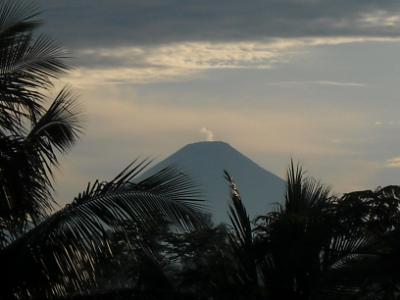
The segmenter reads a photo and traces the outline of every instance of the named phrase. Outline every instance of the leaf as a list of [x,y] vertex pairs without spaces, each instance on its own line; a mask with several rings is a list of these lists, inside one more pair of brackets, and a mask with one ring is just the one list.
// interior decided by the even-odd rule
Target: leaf
[[[185,175],[172,168],[166,169],[136,184],[127,181],[135,179],[130,175],[136,174],[146,163],[142,161],[134,164],[108,183],[98,184],[82,193],[72,203],[45,220],[43,222],[0,252],[0,261],[14,263],[18,256],[19,264],[27,266],[27,271],[23,273],[13,272],[5,279],[11,292],[34,293],[34,286],[47,287],[46,291],[51,295],[65,295],[67,291],[84,289],[86,284],[94,281],[94,272],[93,263],[97,255],[103,255],[109,251],[107,231],[123,221],[135,222],[139,229],[158,225],[159,216],[167,217],[185,228],[191,228],[202,225],[200,216],[201,212],[197,190]],[[141,246],[145,252],[148,244],[144,242]],[[146,250],[150,253],[151,249]]]

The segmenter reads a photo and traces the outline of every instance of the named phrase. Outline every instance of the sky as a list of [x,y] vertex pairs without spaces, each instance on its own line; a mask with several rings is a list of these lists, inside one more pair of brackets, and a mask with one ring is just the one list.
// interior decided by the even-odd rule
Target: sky
[[84,109],[85,134],[69,154],[63,158],[56,185],[57,199],[68,202],[93,179],[109,179],[136,157],[153,157],[160,160],[189,143],[208,140],[224,140],[271,172],[283,177],[291,157],[301,162],[309,175],[318,178],[339,193],[400,183],[400,103],[399,99],[400,65],[400,1],[344,0],[138,0],[38,0],[44,22],[41,31],[61,42],[72,53],[69,62],[74,68],[57,83],[53,95],[66,83],[79,95]]

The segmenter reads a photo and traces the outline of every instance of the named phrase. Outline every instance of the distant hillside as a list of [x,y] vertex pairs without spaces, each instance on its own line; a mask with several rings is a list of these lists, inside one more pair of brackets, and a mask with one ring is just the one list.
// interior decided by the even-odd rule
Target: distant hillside
[[228,144],[223,142],[200,142],[187,145],[156,165],[145,173],[147,175],[151,174],[169,165],[175,165],[185,173],[191,176],[196,183],[199,183],[204,191],[204,196],[216,222],[224,221],[228,221],[229,188],[227,183],[224,178],[223,170],[227,170],[231,175],[239,186],[243,200],[251,217],[272,209],[272,204],[278,202],[282,201],[285,187],[285,181],[272,173],[262,168]]

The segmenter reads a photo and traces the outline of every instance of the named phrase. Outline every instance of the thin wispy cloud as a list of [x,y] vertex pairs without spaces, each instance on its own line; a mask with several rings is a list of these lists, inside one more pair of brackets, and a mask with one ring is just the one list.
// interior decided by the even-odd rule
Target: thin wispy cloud
[[386,121],[376,121],[375,120],[374,125],[378,127],[389,128],[399,128],[400,126],[400,120],[388,120]]
[[[268,69],[273,68],[280,64],[290,62],[293,58],[298,56],[311,47],[334,46],[354,43],[371,42],[400,42],[398,38],[352,37],[328,37],[330,38],[277,39],[265,41],[227,43],[217,42],[193,42],[141,47],[129,47],[91,48],[82,49],[77,52],[81,64],[69,74],[69,81],[78,86],[98,84],[102,82],[115,84],[122,83],[148,83],[160,81],[170,81],[186,79],[208,70],[235,69]],[[317,80],[315,81],[293,81],[273,82],[268,84],[287,86],[310,84],[317,85],[347,87],[365,87],[363,82],[345,82],[330,80]]]
[[391,158],[386,161],[386,167],[393,168],[400,168],[400,156],[398,156]]
[[342,87],[363,87],[368,86],[364,83],[356,82],[341,82],[337,81],[321,80],[317,80],[313,81],[287,81],[269,82],[266,84],[271,85],[283,87],[293,87],[307,85],[327,86]]
[[395,28],[399,29],[400,27],[400,17],[397,11],[397,13],[396,13],[380,9],[374,11],[363,14],[359,20],[360,24],[366,26],[364,27],[377,28]]
[[215,43],[206,42],[200,43],[183,43],[142,48],[136,47],[85,49],[79,51],[78,53],[83,65],[73,70],[69,75],[69,81],[80,86],[94,84],[101,82],[122,83],[145,83],[158,81],[179,79],[208,70],[217,69],[239,69],[248,68],[261,69],[270,68],[274,64],[282,62],[304,43],[300,41],[292,40],[281,40],[269,42]]

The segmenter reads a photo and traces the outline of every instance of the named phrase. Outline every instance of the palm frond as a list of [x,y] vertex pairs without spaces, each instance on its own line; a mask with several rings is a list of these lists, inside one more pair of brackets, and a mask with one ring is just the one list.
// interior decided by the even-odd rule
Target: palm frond
[[244,247],[252,243],[252,233],[250,219],[248,215],[245,207],[243,203],[238,189],[235,183],[229,173],[225,171],[225,179],[229,182],[231,191],[231,199],[232,203],[229,207],[229,217],[234,230],[235,236],[239,247]]
[[15,224],[21,227],[30,220],[36,224],[49,215],[53,208],[53,178],[52,167],[57,166],[58,162],[57,158],[58,152],[65,152],[76,140],[82,128],[78,120],[79,111],[74,98],[70,94],[68,90],[62,90],[50,107],[33,126],[29,134],[25,137],[14,135],[0,135],[0,142],[0,206],[1,210],[0,217],[4,222],[3,226],[11,232],[22,232],[16,228],[10,228]]
[[26,1],[22,1],[18,2],[10,0],[5,0],[0,7],[0,40],[3,41],[7,39],[7,37],[13,37],[18,34],[22,34],[31,31],[37,27],[41,23],[33,19],[38,15],[39,11],[37,7],[34,3]]
[[86,188],[83,192],[79,193],[77,197],[74,198],[74,203],[79,203],[84,202],[97,197],[104,195],[108,193],[112,193],[120,189],[125,186],[135,185],[132,181],[135,177],[143,171],[146,167],[150,165],[151,161],[152,160],[146,159],[139,161],[137,158],[124,169],[113,179],[109,181],[105,182],[101,182],[97,180],[93,183],[89,182]]
[[[192,181],[189,176],[180,171],[177,167],[173,166],[169,167],[165,168],[151,176],[137,183],[135,188],[138,189],[148,191],[154,193],[161,194],[170,199],[189,206],[191,210],[202,213],[207,209],[199,198],[202,192],[199,186]],[[133,180],[131,176],[128,180],[131,182]]]
[[[81,122],[80,120],[81,110],[75,98],[68,88],[64,88],[59,93],[51,105],[39,119],[38,121],[35,121],[31,130],[25,140],[27,144],[34,145],[41,157],[52,165],[57,165],[57,161],[56,150],[62,153],[67,151],[76,141],[82,130]],[[47,171],[52,171],[49,167]]]
[[229,207],[229,217],[234,231],[229,236],[230,243],[233,249],[236,259],[238,270],[237,274],[241,282],[252,285],[256,285],[258,280],[256,261],[254,255],[254,248],[253,237],[250,219],[241,198],[239,190],[232,178],[227,171],[224,171],[225,177],[230,186],[232,203]]
[[306,212],[315,209],[320,210],[327,206],[329,206],[331,201],[331,193],[330,188],[322,184],[313,178],[303,176],[305,173],[299,163],[295,166],[292,159],[287,172],[287,191],[285,197],[285,203],[283,207],[281,205],[281,211],[288,214]]
[[[42,282],[38,285],[47,287],[46,294],[51,295],[64,295],[68,289],[79,290],[84,288],[85,284],[93,280],[94,272],[93,263],[96,255],[102,255],[109,250],[107,232],[121,222],[126,221],[134,222],[139,229],[157,225],[160,215],[178,223],[186,228],[201,226],[201,219],[197,214],[201,212],[199,208],[196,187],[191,191],[188,178],[175,170],[164,170],[139,184],[132,184],[126,180],[133,179],[131,175],[137,173],[147,162],[138,162],[112,180],[110,185],[97,183],[75,199],[73,203],[54,214],[1,252],[1,261],[17,259],[15,255],[19,255],[19,261],[26,266],[33,266],[29,269],[36,274],[28,272],[23,274],[14,272],[6,281],[15,288],[10,292],[24,292],[35,293],[33,285],[25,286],[26,280],[25,276],[34,277]],[[144,241],[141,246],[144,250],[149,245]]]
[[34,223],[47,216],[52,207],[51,183],[43,168],[43,164],[42,160],[33,147],[26,145],[25,140],[20,137],[14,136],[0,136],[0,214],[1,226],[5,229],[9,231],[11,235],[20,234],[22,228],[30,218]]
[[3,130],[8,130],[12,132],[19,132],[23,124],[21,118],[26,117],[34,120],[37,114],[43,111],[42,103],[44,98],[43,89],[46,89],[52,85],[52,80],[69,68],[62,61],[67,55],[66,51],[55,42],[48,38],[43,36],[33,37],[32,32],[40,23],[35,18],[38,12],[36,8],[31,4],[27,3],[20,3],[13,1],[5,1],[0,6],[0,117],[0,124]]

